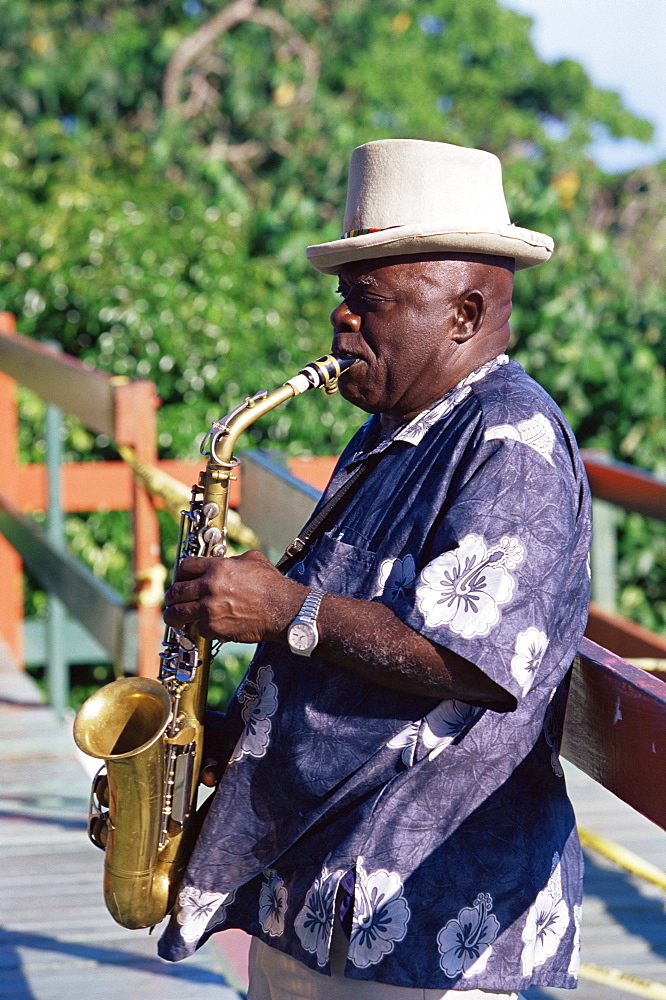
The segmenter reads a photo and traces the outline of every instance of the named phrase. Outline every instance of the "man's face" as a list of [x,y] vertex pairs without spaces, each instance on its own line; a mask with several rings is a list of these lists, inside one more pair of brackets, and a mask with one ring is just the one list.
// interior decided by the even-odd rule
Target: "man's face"
[[333,353],[358,357],[357,363],[340,379],[340,393],[350,402],[369,413],[384,413],[398,420],[410,419],[443,395],[468,373],[470,345],[456,343],[451,336],[456,321],[459,275],[452,265],[449,279],[446,263],[400,258],[354,262],[343,267],[339,274],[339,291],[344,301],[330,314],[334,330]]

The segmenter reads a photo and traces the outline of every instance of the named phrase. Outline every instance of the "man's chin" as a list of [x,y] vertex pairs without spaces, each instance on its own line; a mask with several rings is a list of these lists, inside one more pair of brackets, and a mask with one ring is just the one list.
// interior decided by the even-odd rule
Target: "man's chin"
[[357,380],[356,376],[361,373],[356,371],[357,365],[350,372],[348,377],[341,378],[338,384],[338,388],[341,396],[347,401],[353,405],[369,413],[377,413],[382,412],[381,403],[376,398],[368,386],[367,391],[364,384],[366,380]]

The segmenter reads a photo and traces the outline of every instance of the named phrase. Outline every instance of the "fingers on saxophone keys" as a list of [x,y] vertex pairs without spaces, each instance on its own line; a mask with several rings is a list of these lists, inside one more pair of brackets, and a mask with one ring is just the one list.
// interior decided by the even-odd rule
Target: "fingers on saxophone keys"
[[181,581],[197,579],[210,567],[210,557],[188,556],[180,560],[175,573],[175,579]]
[[163,614],[163,619],[166,624],[174,628],[179,629],[189,622],[197,621],[200,617],[202,612],[201,605],[197,602],[167,604]]
[[169,606],[198,601],[206,594],[207,590],[203,582],[198,579],[189,579],[186,580],[174,582],[167,591],[164,599],[165,605]]

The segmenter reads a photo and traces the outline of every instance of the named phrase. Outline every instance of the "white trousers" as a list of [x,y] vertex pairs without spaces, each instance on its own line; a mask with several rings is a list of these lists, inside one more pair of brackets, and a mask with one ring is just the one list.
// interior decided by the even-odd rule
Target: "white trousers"
[[399,987],[376,982],[347,979],[343,975],[348,943],[336,919],[331,948],[331,977],[315,972],[283,953],[266,945],[256,937],[252,939],[249,956],[249,970],[250,978],[247,1000],[520,1000],[515,992],[473,990],[461,991]]

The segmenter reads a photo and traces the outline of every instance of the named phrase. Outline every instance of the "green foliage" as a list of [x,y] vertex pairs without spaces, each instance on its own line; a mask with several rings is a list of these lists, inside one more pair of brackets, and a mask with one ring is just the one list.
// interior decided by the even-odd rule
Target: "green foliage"
[[250,654],[239,657],[232,654],[225,654],[223,646],[221,652],[211,665],[210,678],[208,689],[208,708],[215,711],[225,711],[232,696],[245,675],[251,658]]
[[[230,699],[243,678],[249,664],[250,656],[242,657],[226,655],[223,650],[221,655],[212,662],[208,692],[208,706],[211,710],[225,712]],[[112,666],[108,664],[85,665],[78,664],[70,666],[70,682],[68,707],[74,711],[78,710],[87,698],[101,686],[115,680]],[[28,671],[42,692],[46,694],[47,689],[46,684],[45,668],[40,666],[31,666]]]
[[[232,178],[229,186],[238,189],[221,210],[210,191],[184,179],[176,184],[153,172],[147,148],[133,144],[133,172],[108,165],[94,167],[97,146],[87,146],[68,171],[58,169],[45,173],[38,193],[7,187],[9,209],[0,222],[2,244],[0,306],[19,313],[24,334],[58,340],[67,351],[118,375],[155,380],[162,402],[159,443],[164,455],[194,455],[197,437],[244,394],[276,385],[329,346],[325,307],[311,305],[317,277],[302,261],[292,261],[287,273],[272,257],[255,258],[249,255],[242,191]],[[308,453],[312,448],[339,449],[360,418],[341,419],[339,400],[325,414],[322,400],[308,401],[295,427],[290,413],[278,412],[251,431],[255,443],[288,442],[292,453]],[[31,132],[13,118],[13,132],[0,139],[0,156],[11,163],[11,172],[22,184],[31,171]],[[38,418],[38,408],[32,403],[27,414]],[[79,452],[88,449],[79,433]]]
[[[92,694],[101,686],[115,680],[111,664],[81,665],[77,664],[70,666],[70,681],[68,706],[72,711],[77,711],[88,697]],[[45,668],[41,666],[28,666],[28,672],[35,682],[45,697],[47,697],[47,681]]]
[[[550,264],[517,275],[514,319],[515,355],[561,404],[582,444],[665,475],[663,307],[661,293],[666,166],[610,179],[585,158],[590,138],[600,131],[648,140],[652,127],[626,110],[617,94],[595,88],[580,65],[570,60],[541,63],[529,39],[529,20],[491,0],[266,0],[260,9],[283,18],[274,31],[259,23],[240,23],[218,38],[177,79],[178,106],[164,110],[162,89],[173,55],[224,6],[217,0],[115,0],[101,5],[93,0],[0,0],[0,307],[16,313],[23,333],[59,341],[67,351],[117,375],[154,379],[160,395],[159,444],[162,456],[195,456],[198,436],[248,392],[273,387],[328,347],[333,281],[315,273],[305,261],[304,245],[339,236],[350,149],[367,139],[406,135],[488,148],[502,157],[511,216],[521,225],[553,234],[558,249]],[[337,452],[364,417],[341,400],[310,394],[253,425],[247,442],[300,454]],[[622,611],[652,627],[666,628],[664,585],[657,558],[665,543],[664,528],[631,517],[622,522],[620,574]],[[69,523],[70,542],[126,594],[128,587],[123,523],[77,519]],[[42,457],[40,404],[24,396],[23,454],[34,459]],[[110,456],[109,442],[71,424],[67,441],[68,457]],[[311,101],[301,97],[318,59],[320,77]]]

